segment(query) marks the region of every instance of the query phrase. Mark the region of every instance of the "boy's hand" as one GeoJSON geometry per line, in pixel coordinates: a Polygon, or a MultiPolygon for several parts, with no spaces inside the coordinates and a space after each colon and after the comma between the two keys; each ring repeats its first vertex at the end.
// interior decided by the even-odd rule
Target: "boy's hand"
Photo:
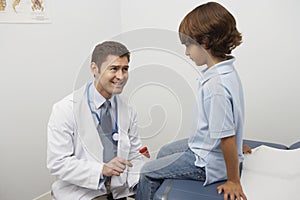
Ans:
{"type": "Polygon", "coordinates": [[[228,197],[231,200],[247,200],[246,196],[243,191],[240,183],[239,182],[237,183],[231,181],[227,181],[227,182],[223,184],[218,187],[217,186],[218,194],[221,194],[223,190],[224,194],[224,200],[228,200],[228,197]]]}
{"type": "Polygon", "coordinates": [[[247,146],[248,145],[243,145],[242,150],[243,154],[248,153],[252,154],[250,153],[252,153],[251,147],[247,146]]]}

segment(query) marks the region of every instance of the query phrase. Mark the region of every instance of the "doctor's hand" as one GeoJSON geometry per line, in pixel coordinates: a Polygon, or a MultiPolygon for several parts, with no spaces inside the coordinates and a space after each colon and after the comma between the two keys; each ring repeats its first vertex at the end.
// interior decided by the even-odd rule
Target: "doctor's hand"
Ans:
{"type": "Polygon", "coordinates": [[[104,163],[103,169],[102,172],[104,176],[118,176],[122,173],[123,173],[126,167],[127,166],[131,167],[133,166],[130,161],[124,159],[119,157],[116,157],[107,163],[104,163]]]}

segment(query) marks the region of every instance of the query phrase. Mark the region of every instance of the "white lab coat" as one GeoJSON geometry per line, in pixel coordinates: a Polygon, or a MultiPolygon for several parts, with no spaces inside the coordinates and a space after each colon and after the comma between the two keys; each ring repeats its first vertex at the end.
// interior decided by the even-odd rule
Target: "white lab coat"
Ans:
{"type": "MultiPolygon", "coordinates": [[[[52,188],[53,198],[60,200],[89,200],[97,196],[106,194],[106,188],[102,182],[99,189],[99,181],[102,176],[103,162],[103,147],[87,102],[86,85],[63,99],[54,105],[49,121],[48,126],[47,166],[51,173],[57,177],[57,180],[53,183],[52,188]]],[[[128,159],[137,154],[141,146],[141,142],[137,135],[137,131],[136,112],[117,96],[118,110],[118,117],[119,138],[117,156],[128,159]]],[[[121,198],[133,194],[133,187],[137,184],[139,176],[139,172],[143,162],[142,158],[137,158],[132,161],[133,167],[128,167],[125,172],[118,176],[113,176],[111,180],[111,188],[114,198],[121,198]]]]}

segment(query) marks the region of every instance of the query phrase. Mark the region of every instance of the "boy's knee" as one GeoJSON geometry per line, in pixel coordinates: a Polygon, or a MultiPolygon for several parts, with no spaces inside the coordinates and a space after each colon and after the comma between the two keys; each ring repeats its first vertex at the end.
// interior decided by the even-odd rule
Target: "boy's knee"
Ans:
{"type": "Polygon", "coordinates": [[[161,147],[158,153],[156,158],[160,158],[170,154],[169,152],[169,148],[168,145],[165,145],[161,147]]]}
{"type": "Polygon", "coordinates": [[[145,163],[141,169],[140,173],[141,171],[141,175],[139,176],[145,176],[146,172],[147,174],[151,168],[150,164],[151,166],[151,162],[146,162],[148,163],[145,163]]]}

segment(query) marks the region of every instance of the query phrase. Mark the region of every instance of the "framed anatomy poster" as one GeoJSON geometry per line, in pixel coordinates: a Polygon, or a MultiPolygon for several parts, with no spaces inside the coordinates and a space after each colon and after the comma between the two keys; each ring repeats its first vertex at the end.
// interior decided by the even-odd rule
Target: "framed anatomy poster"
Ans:
{"type": "Polygon", "coordinates": [[[0,23],[50,23],[49,10],[49,0],[0,0],[0,23]]]}

